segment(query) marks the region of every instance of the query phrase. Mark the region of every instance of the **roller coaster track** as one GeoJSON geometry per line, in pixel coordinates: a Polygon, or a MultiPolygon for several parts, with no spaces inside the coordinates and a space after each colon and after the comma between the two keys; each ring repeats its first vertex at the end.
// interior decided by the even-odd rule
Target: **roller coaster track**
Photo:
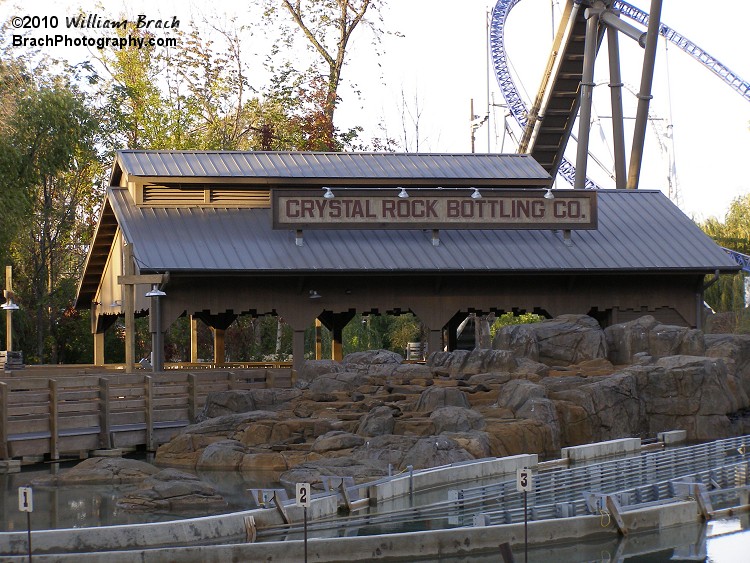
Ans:
{"type": "MultiPolygon", "coordinates": [[[[572,186],[575,178],[575,167],[563,156],[579,107],[578,91],[583,71],[583,52],[585,32],[584,4],[591,4],[578,0],[568,0],[537,97],[531,109],[527,107],[511,76],[505,44],[505,26],[509,13],[522,0],[498,0],[492,14],[490,25],[490,47],[495,76],[509,111],[524,131],[518,152],[529,153],[554,177],[560,173],[572,186]]],[[[660,35],[707,68],[746,100],[750,102],[750,83],[686,37],[662,23],[659,29],[660,35]]],[[[621,14],[647,28],[649,14],[622,0],[614,0],[610,7],[621,14]]],[[[745,272],[750,272],[750,256],[725,248],[726,252],[740,265],[745,272]]],[[[585,184],[586,189],[599,189],[598,185],[587,178],[585,184]]],[[[603,25],[600,32],[600,39],[604,32],[603,25]]]]}
{"type": "MultiPolygon", "coordinates": [[[[583,47],[585,31],[584,4],[581,0],[568,1],[539,93],[532,109],[528,109],[511,76],[504,41],[505,24],[509,13],[522,0],[498,0],[492,14],[490,25],[490,47],[495,76],[509,110],[525,133],[518,151],[531,154],[553,176],[559,174],[573,185],[575,176],[575,167],[563,156],[579,107],[578,93],[583,67],[583,47]]],[[[684,36],[666,25],[661,23],[659,34],[711,71],[746,100],[750,102],[750,83],[744,80],[717,59],[684,36]]],[[[646,27],[649,17],[647,13],[624,1],[616,0],[610,6],[622,15],[646,27]]],[[[600,187],[588,178],[585,187],[593,190],[600,187]]]]}

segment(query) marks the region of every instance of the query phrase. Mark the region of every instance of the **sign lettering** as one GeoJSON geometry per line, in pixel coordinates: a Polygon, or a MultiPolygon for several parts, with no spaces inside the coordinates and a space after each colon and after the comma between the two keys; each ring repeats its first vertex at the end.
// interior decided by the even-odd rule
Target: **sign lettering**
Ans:
{"type": "Polygon", "coordinates": [[[382,195],[374,191],[340,190],[340,194],[328,200],[313,191],[274,189],[273,194],[273,208],[274,228],[281,229],[345,229],[586,229],[597,229],[597,206],[596,193],[591,190],[562,190],[554,192],[554,199],[545,199],[543,190],[525,191],[488,191],[479,199],[456,195],[452,189],[449,196],[436,190],[413,190],[414,195],[407,198],[399,198],[394,194],[382,195]]]}

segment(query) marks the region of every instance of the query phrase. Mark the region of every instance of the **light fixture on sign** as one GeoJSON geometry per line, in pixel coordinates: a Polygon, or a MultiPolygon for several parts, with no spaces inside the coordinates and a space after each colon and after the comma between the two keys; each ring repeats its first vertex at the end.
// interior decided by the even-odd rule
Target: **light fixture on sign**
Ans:
{"type": "Polygon", "coordinates": [[[320,299],[322,296],[315,290],[310,290],[309,293],[309,298],[312,299],[320,299]]]}
{"type": "Polygon", "coordinates": [[[12,311],[19,310],[19,306],[15,303],[11,297],[7,297],[7,302],[3,304],[0,308],[7,311],[12,311]]]}
{"type": "Polygon", "coordinates": [[[543,197],[546,199],[554,199],[555,197],[553,193],[552,192],[551,188],[547,188],[546,191],[545,195],[543,197]]]}
{"type": "Polygon", "coordinates": [[[480,199],[483,197],[482,196],[478,188],[473,188],[473,192],[470,197],[473,199],[480,199]]]}
{"type": "Polygon", "coordinates": [[[118,307],[122,306],[122,300],[115,300],[111,303],[110,307],[118,307]]]}
{"type": "Polygon", "coordinates": [[[324,187],[321,189],[325,190],[323,197],[326,199],[331,199],[335,197],[335,196],[330,187],[324,187]]]}
{"type": "Polygon", "coordinates": [[[409,195],[405,188],[401,187],[398,196],[400,198],[408,198],[409,196],[409,195]]]}

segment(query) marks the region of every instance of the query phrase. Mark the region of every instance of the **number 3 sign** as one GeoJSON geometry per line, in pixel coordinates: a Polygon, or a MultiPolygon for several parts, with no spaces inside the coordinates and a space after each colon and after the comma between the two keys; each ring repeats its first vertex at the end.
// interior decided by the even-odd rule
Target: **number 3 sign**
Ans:
{"type": "Polygon", "coordinates": [[[517,492],[527,492],[533,490],[533,479],[531,470],[527,468],[518,468],[517,471],[517,492]]]}

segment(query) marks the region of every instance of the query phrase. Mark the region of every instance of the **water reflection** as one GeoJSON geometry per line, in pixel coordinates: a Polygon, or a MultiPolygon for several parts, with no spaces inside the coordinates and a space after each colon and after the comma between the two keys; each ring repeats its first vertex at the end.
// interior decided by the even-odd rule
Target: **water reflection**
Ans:
{"type": "MultiPolygon", "coordinates": [[[[31,526],[33,530],[90,527],[165,521],[193,517],[195,514],[157,514],[128,512],[117,506],[117,501],[121,496],[139,489],[139,484],[123,484],[119,485],[33,486],[34,511],[31,515],[31,526]]],[[[22,531],[27,529],[26,514],[18,511],[18,487],[30,485],[33,480],[63,471],[75,465],[77,461],[58,464],[39,464],[22,468],[22,473],[0,474],[0,488],[2,495],[0,506],[0,531],[22,531]]],[[[242,511],[253,507],[247,489],[278,486],[278,474],[260,472],[252,474],[220,471],[192,471],[181,469],[199,476],[202,480],[215,488],[227,500],[228,508],[216,513],[242,511]]]]}

